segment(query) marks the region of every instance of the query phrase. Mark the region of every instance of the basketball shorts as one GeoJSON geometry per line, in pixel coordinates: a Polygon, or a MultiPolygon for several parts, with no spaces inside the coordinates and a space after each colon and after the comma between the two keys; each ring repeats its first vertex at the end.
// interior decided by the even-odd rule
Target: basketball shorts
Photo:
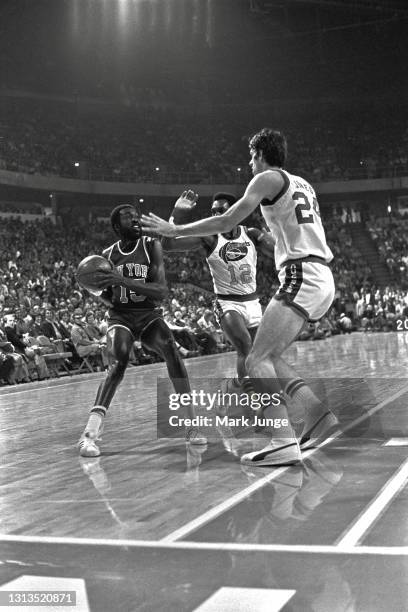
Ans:
{"type": "Polygon", "coordinates": [[[216,299],[214,303],[214,309],[216,316],[221,325],[222,317],[228,312],[233,311],[238,313],[243,319],[247,328],[257,327],[261,321],[262,315],[262,310],[261,305],[258,299],[247,301],[239,301],[216,299]]]}
{"type": "Polygon", "coordinates": [[[332,304],[335,292],[335,288],[333,276],[329,267],[325,264],[312,261],[293,260],[288,262],[279,272],[280,287],[275,295],[275,299],[284,301],[286,304],[304,316],[305,319],[313,322],[318,320],[323,317],[332,304]]]}
{"type": "Polygon", "coordinates": [[[116,327],[120,327],[125,328],[131,332],[135,340],[139,340],[144,330],[156,320],[163,320],[163,318],[160,310],[142,310],[116,311],[114,310],[109,313],[107,332],[116,327]]]}

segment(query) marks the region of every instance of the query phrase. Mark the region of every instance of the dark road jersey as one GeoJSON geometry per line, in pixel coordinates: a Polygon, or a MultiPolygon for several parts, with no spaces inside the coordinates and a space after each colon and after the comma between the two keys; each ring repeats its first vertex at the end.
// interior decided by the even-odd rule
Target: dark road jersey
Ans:
{"type": "MultiPolygon", "coordinates": [[[[122,276],[145,282],[148,276],[150,267],[151,256],[154,240],[143,235],[136,243],[134,248],[129,252],[122,251],[119,241],[115,243],[103,251],[103,256],[110,260],[116,269],[122,276]]],[[[152,298],[142,295],[130,290],[123,286],[116,286],[108,288],[108,293],[115,310],[151,310],[157,307],[157,303],[152,298]]]]}

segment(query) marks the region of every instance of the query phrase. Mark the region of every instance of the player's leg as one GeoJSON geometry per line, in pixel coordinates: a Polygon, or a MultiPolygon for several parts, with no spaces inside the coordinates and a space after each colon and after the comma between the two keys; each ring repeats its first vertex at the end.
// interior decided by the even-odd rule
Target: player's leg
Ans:
{"type": "MultiPolygon", "coordinates": [[[[281,387],[274,365],[274,356],[279,356],[295,339],[303,325],[304,318],[299,313],[273,298],[265,311],[254,340],[252,348],[246,362],[248,374],[255,384],[259,385],[259,392],[280,393],[281,387]]],[[[279,405],[269,405],[264,411],[264,418],[286,420],[289,424],[286,428],[273,430],[271,444],[257,452],[249,453],[241,458],[241,462],[256,465],[281,465],[298,463],[301,459],[299,447],[293,431],[290,425],[286,404],[281,396],[279,405]]]]}
{"type": "Polygon", "coordinates": [[[140,337],[142,344],[152,351],[156,353],[165,360],[169,376],[177,393],[190,393],[190,386],[188,376],[184,363],[176,346],[174,338],[170,330],[162,318],[158,318],[148,324],[142,332],[140,337]]]}
{"type": "Polygon", "coordinates": [[[315,444],[318,438],[328,435],[331,429],[336,426],[337,420],[331,412],[316,396],[294,369],[282,358],[282,354],[295,339],[303,325],[304,317],[298,310],[287,305],[284,301],[272,299],[265,312],[263,320],[259,328],[250,354],[247,361],[247,365],[250,376],[262,378],[278,378],[285,386],[284,390],[296,405],[303,404],[305,415],[305,425],[300,439],[303,449],[315,444]]]}
{"type": "Polygon", "coordinates": [[[78,444],[79,450],[81,456],[98,456],[100,453],[95,441],[101,433],[104,417],[118,386],[122,380],[129,360],[130,353],[134,339],[133,335],[126,327],[116,326],[110,329],[107,334],[108,348],[111,355],[112,363],[108,370],[104,380],[99,386],[93,408],[91,409],[89,418],[87,424],[78,444]]]}
{"type": "MultiPolygon", "coordinates": [[[[179,352],[175,344],[174,338],[170,330],[162,318],[157,318],[149,324],[141,333],[141,342],[149,349],[160,355],[166,361],[167,370],[175,390],[178,394],[190,393],[191,389],[186,368],[179,352]]],[[[188,441],[194,444],[206,444],[208,440],[199,434],[197,428],[188,428],[186,432],[186,437],[188,441]]],[[[193,419],[196,415],[194,408],[191,403],[187,408],[189,417],[193,419]]]]}
{"type": "Polygon", "coordinates": [[[291,366],[280,356],[273,356],[273,363],[276,374],[282,383],[284,393],[289,397],[293,406],[293,417],[304,422],[300,440],[301,447],[305,449],[318,443],[320,438],[329,436],[332,429],[336,428],[338,421],[329,408],[320,400],[306,383],[304,379],[299,376],[295,369],[291,366]]]}
{"type": "MultiPolygon", "coordinates": [[[[292,367],[282,358],[282,353],[285,348],[274,345],[270,353],[274,368],[285,392],[290,398],[293,407],[300,416],[303,410],[304,422],[304,428],[299,440],[303,449],[316,445],[323,439],[328,437],[338,425],[337,419],[327,406],[327,404],[318,399],[311,389],[292,367]]],[[[295,276],[300,282],[295,285],[295,291],[288,294],[286,283],[288,279],[288,272],[283,270],[281,280],[283,282],[277,296],[278,301],[282,301],[288,311],[292,313],[294,317],[303,317],[315,320],[320,319],[328,310],[332,302],[335,291],[333,276],[328,267],[316,262],[305,262],[300,265],[290,266],[290,276],[295,272],[295,276]]]]}
{"type": "Polygon", "coordinates": [[[234,310],[227,310],[223,315],[221,319],[221,326],[225,334],[236,350],[237,354],[237,369],[238,381],[241,382],[246,374],[245,361],[251,349],[252,343],[252,339],[245,322],[241,314],[234,310]]]}

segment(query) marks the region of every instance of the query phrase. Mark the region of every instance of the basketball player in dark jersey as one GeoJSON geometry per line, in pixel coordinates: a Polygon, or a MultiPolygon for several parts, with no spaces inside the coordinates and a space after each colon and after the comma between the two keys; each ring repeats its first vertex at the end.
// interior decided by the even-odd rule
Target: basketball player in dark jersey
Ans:
{"type": "MultiPolygon", "coordinates": [[[[203,249],[212,276],[215,296],[215,310],[223,330],[237,352],[237,378],[228,385],[228,391],[236,391],[246,377],[245,361],[250,351],[262,314],[261,307],[256,290],[257,248],[270,256],[273,255],[274,245],[267,233],[255,228],[248,228],[239,224],[229,232],[207,237],[185,237],[173,239],[163,237],[162,244],[164,251],[189,251],[203,249]]],[[[229,193],[221,192],[214,195],[211,210],[211,216],[223,215],[236,201],[236,197],[229,193]]],[[[183,217],[189,214],[191,207],[186,210],[183,206],[183,193],[174,206],[171,220],[178,224],[186,221],[183,217]]]]}
{"type": "MultiPolygon", "coordinates": [[[[169,376],[177,393],[190,393],[190,387],[186,369],[175,344],[174,339],[157,306],[167,293],[164,266],[160,241],[141,235],[138,212],[132,205],[125,204],[117,207],[111,212],[111,224],[119,240],[103,251],[103,255],[114,265],[112,271],[94,273],[97,286],[105,287],[100,298],[110,307],[107,336],[113,362],[108,371],[105,379],[100,385],[87,424],[78,444],[80,456],[93,457],[101,455],[96,441],[101,434],[104,418],[118,386],[122,380],[128,364],[130,352],[134,341],[140,339],[144,346],[160,355],[166,362],[169,376]]],[[[197,428],[188,428],[186,432],[186,440],[192,444],[206,444],[206,439],[199,435],[197,428]]],[[[190,417],[194,417],[193,408],[189,406],[190,417]]]]}

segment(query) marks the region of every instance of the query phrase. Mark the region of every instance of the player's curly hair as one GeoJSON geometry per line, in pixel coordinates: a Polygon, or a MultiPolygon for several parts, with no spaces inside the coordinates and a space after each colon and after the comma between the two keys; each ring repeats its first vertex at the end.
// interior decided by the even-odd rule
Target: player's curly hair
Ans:
{"type": "Polygon", "coordinates": [[[287,156],[287,143],[286,138],[282,132],[269,128],[264,128],[249,138],[249,148],[255,150],[258,155],[262,151],[264,160],[271,166],[284,167],[287,156]]]}

